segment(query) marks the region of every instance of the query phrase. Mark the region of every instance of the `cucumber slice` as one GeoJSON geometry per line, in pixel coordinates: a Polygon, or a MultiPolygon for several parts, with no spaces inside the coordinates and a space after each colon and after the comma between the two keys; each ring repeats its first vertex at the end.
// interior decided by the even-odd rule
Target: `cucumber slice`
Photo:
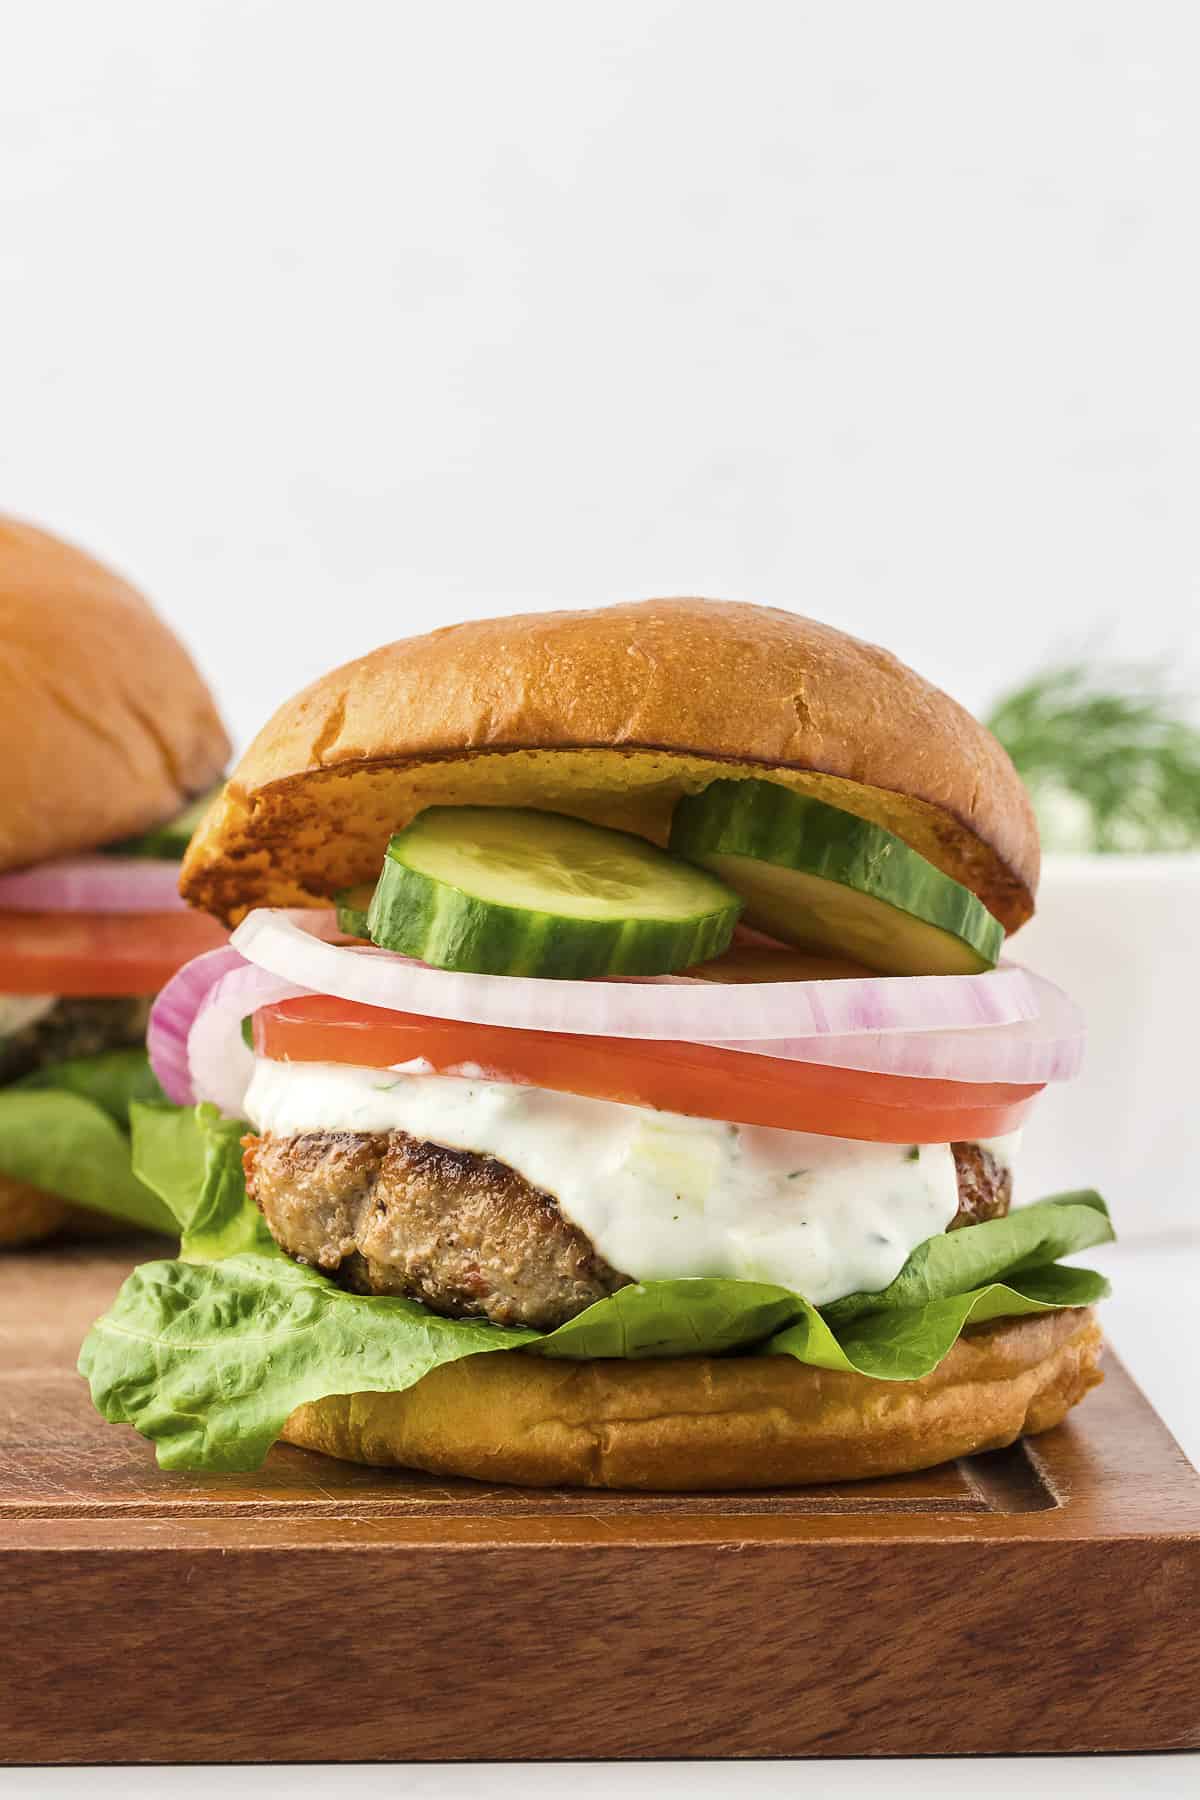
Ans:
{"type": "Polygon", "coordinates": [[[995,966],[1004,940],[1003,927],[968,889],[951,879],[892,833],[851,813],[763,780],[720,780],[676,805],[670,837],[671,851],[714,872],[746,899],[746,923],[799,948],[849,957],[882,974],[976,973],[995,966]]]}
{"type": "Polygon", "coordinates": [[[372,884],[367,883],[335,893],[334,900],[337,923],[341,932],[347,936],[369,940],[370,934],[368,918],[374,888],[372,884]]]}
{"type": "Polygon", "coordinates": [[[719,954],[728,946],[740,909],[739,898],[716,879],[640,838],[559,814],[528,809],[436,807],[425,810],[391,840],[368,914],[373,941],[438,967],[471,972],[564,978],[667,973],[719,954]]]}

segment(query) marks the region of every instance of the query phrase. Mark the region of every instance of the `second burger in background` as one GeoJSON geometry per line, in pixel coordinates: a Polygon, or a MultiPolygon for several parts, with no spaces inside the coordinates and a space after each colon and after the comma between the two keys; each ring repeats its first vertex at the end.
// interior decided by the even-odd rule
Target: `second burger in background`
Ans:
{"type": "Polygon", "coordinates": [[[210,694],[184,647],[138,593],[90,556],[31,525],[0,519],[0,1247],[114,1222],[174,1231],[174,1220],[131,1170],[128,1130],[129,1105],[158,1091],[143,1052],[151,999],[183,963],[225,941],[219,924],[182,906],[177,891],[179,860],[229,757],[229,743],[210,694]]]}

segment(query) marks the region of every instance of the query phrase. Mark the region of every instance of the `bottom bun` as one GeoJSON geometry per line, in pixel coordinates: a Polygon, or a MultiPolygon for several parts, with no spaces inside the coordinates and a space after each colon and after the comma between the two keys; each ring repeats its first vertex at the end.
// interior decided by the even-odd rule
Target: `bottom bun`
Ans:
{"type": "Polygon", "coordinates": [[[36,1242],[61,1234],[96,1236],[130,1228],[109,1216],[73,1204],[37,1187],[0,1174],[0,1248],[12,1248],[36,1242]]]}
{"type": "Polygon", "coordinates": [[[1089,1309],[995,1322],[966,1333],[934,1372],[919,1381],[894,1382],[817,1369],[783,1356],[572,1362],[498,1351],[441,1366],[404,1393],[360,1393],[323,1399],[293,1411],[282,1434],[287,1442],[347,1460],[529,1486],[575,1486],[675,1491],[773,1487],[904,1473],[1005,1444],[1052,1427],[1098,1382],[1102,1335],[1089,1309]]]}

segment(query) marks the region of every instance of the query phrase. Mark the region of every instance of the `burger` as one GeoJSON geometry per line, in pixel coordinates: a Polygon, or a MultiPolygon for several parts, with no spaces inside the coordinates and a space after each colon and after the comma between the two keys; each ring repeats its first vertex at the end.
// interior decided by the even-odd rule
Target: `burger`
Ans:
{"type": "Polygon", "coordinates": [[[166,1468],[253,1468],[277,1440],[355,1461],[521,1484],[715,1490],[861,1478],[931,1465],[1055,1426],[1098,1379],[1100,1275],[1061,1260],[1113,1235],[1102,1200],[1089,1190],[1012,1206],[1019,1133],[1043,1086],[1077,1071],[1080,1017],[1066,997],[1001,954],[1033,909],[1040,851],[1030,802],[1003,750],[965,711],[886,652],[814,621],[763,607],[682,598],[469,623],[387,646],[309,686],[265,725],[192,841],[181,874],[186,899],[234,929],[229,947],[181,972],[156,1003],[148,1042],[168,1101],[133,1108],[139,1167],[178,1220],[181,1256],[137,1268],[85,1343],[80,1361],[100,1412],[151,1437],[166,1468]]]}
{"type": "Polygon", "coordinates": [[[116,1223],[174,1230],[174,1219],[130,1167],[129,1105],[158,1091],[146,1059],[144,1043],[150,1000],[183,964],[226,939],[217,922],[184,907],[177,894],[178,861],[202,806],[195,804],[223,771],[230,749],[211,698],[184,648],[135,590],[82,552],[28,525],[0,519],[0,1247],[116,1223]]]}

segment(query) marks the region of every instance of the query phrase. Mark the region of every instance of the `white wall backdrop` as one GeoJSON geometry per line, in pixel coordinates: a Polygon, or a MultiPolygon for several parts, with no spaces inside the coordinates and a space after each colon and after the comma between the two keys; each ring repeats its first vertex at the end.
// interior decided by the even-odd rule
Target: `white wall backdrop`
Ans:
{"type": "Polygon", "coordinates": [[[683,591],[750,597],[816,613],[892,646],[975,705],[1052,649],[1104,631],[1117,649],[1185,654],[1197,628],[1200,399],[1198,222],[1200,10],[1188,0],[1014,0],[1009,4],[661,0],[472,4],[459,0],[41,0],[5,10],[0,73],[0,506],[56,527],[121,565],[153,595],[198,651],[242,740],[275,702],[320,670],[389,637],[472,614],[683,591]]]}

